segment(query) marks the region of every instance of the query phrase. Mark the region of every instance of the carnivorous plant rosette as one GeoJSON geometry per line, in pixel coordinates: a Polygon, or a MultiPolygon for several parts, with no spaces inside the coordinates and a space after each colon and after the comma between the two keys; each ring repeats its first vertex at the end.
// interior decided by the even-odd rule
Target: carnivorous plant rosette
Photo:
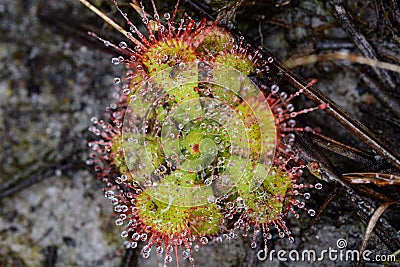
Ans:
{"type": "MultiPolygon", "coordinates": [[[[165,264],[171,262],[174,254],[178,263],[179,254],[193,263],[192,251],[195,246],[207,244],[211,240],[218,242],[236,237],[238,233],[247,233],[250,228],[254,227],[254,239],[251,247],[256,247],[255,236],[262,229],[265,242],[271,237],[270,226],[276,228],[281,237],[287,236],[293,241],[290,231],[285,225],[284,218],[290,213],[298,217],[294,207],[304,209],[304,203],[296,199],[296,195],[303,195],[298,191],[306,186],[298,183],[303,167],[292,144],[295,138],[293,132],[305,130],[296,125],[295,116],[315,109],[296,111],[290,101],[302,91],[289,95],[281,91],[277,85],[261,90],[250,80],[249,75],[263,77],[268,75],[268,65],[273,58],[266,58],[246,44],[243,37],[236,38],[226,29],[206,20],[196,21],[185,15],[177,20],[177,6],[172,14],[159,15],[155,3],[151,1],[153,8],[151,17],[142,6],[142,20],[148,32],[142,33],[113,2],[129,25],[128,40],[115,45],[98,37],[106,45],[118,51],[122,55],[111,60],[115,64],[123,64],[128,69],[124,77],[113,79],[119,89],[119,100],[107,107],[108,121],[93,119],[95,125],[89,129],[99,137],[88,143],[93,152],[87,164],[93,164],[98,177],[105,182],[105,196],[110,199],[118,215],[116,223],[124,228],[121,234],[127,248],[136,248],[139,242],[145,243],[142,249],[143,258],[149,257],[152,249],[163,255],[165,264]]],[[[314,210],[307,210],[313,216],[314,210]]]]}

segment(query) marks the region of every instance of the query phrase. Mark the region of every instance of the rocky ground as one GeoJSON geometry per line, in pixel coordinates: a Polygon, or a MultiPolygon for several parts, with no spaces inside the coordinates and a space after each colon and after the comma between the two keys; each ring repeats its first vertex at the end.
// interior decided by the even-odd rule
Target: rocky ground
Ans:
{"type": "MultiPolygon", "coordinates": [[[[113,39],[121,38],[76,0],[61,1],[45,0],[10,1],[0,0],[0,184],[0,266],[118,266],[125,262],[119,228],[115,226],[112,207],[101,191],[102,186],[85,163],[89,152],[87,144],[92,135],[87,131],[92,116],[102,117],[105,107],[113,98],[113,77],[121,75],[123,70],[111,64],[111,53],[86,35],[86,30],[96,30],[113,39]]],[[[238,12],[237,22],[241,29],[270,49],[276,57],[283,61],[291,57],[313,53],[316,49],[314,44],[324,44],[324,38],[343,41],[342,46],[351,50],[355,49],[345,32],[338,26],[332,26],[334,19],[323,2],[303,0],[276,7],[276,3],[285,1],[262,1],[262,8],[273,7],[271,11],[278,15],[268,13],[273,19],[258,15],[256,5],[245,0],[245,6],[252,16],[245,18],[243,10],[238,12]]],[[[358,249],[365,231],[366,223],[357,218],[345,199],[336,199],[329,206],[320,220],[308,229],[310,218],[304,211],[299,219],[289,218],[288,222],[297,241],[293,246],[285,239],[277,239],[271,245],[275,250],[300,248],[321,250],[330,247],[336,248],[336,241],[340,238],[346,239],[350,249],[358,249]]],[[[344,67],[338,63],[319,64],[298,69],[306,78],[316,77],[320,80],[316,86],[354,116],[363,118],[359,108],[360,103],[375,103],[376,99],[361,86],[357,72],[349,71],[353,67],[348,61],[344,67]]],[[[256,261],[255,251],[249,248],[249,237],[241,237],[234,241],[208,245],[193,254],[198,266],[295,266],[289,263],[256,261]]],[[[381,254],[392,252],[373,234],[368,244],[369,249],[381,254]]],[[[317,210],[330,188],[328,184],[325,191],[315,192],[307,205],[317,210]]],[[[130,261],[129,266],[156,266],[161,260],[154,255],[149,259],[139,258],[135,261],[130,261]]],[[[370,8],[354,7],[360,16],[371,15],[370,1],[354,1],[370,8]]],[[[103,6],[110,16],[118,16],[109,5],[100,0],[92,2],[103,6]]],[[[312,263],[300,263],[304,266],[333,266],[331,261],[312,263]]],[[[338,136],[352,144],[358,142],[353,138],[347,137],[338,130],[338,136]]],[[[337,127],[323,122],[328,132],[337,127]]],[[[318,182],[317,178],[309,176],[307,182],[314,183],[318,182]]],[[[349,266],[350,262],[338,262],[335,266],[349,266]]],[[[319,120],[329,120],[320,113],[313,116],[322,116],[319,120]]],[[[386,49],[391,48],[392,43],[387,42],[386,49]]],[[[398,46],[389,51],[398,51],[398,46]]],[[[137,258],[136,251],[131,257],[137,258]]]]}

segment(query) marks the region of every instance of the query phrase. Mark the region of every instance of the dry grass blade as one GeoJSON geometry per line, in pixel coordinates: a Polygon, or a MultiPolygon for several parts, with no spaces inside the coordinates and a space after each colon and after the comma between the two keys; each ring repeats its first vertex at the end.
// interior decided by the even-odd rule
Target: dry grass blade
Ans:
{"type": "Polygon", "coordinates": [[[144,15],[141,8],[139,4],[136,0],[132,0],[132,4],[131,2],[130,4],[141,17],[144,17],[144,15]]]}
{"type": "MultiPolygon", "coordinates": [[[[338,0],[332,4],[332,8],[333,14],[338,22],[353,41],[356,46],[364,56],[373,60],[378,60],[378,54],[374,48],[362,33],[358,26],[356,25],[351,17],[351,15],[346,9],[342,0],[338,0]]],[[[396,88],[396,84],[391,76],[387,73],[385,69],[378,69],[373,66],[373,70],[382,82],[391,88],[396,88]]]]}
{"type": "Polygon", "coordinates": [[[312,141],[318,146],[333,152],[337,154],[352,160],[362,163],[366,165],[372,164],[373,160],[373,155],[367,153],[351,146],[346,145],[338,141],[321,134],[314,131],[312,134],[312,141]]]}
{"type": "Polygon", "coordinates": [[[275,61],[274,67],[285,73],[285,76],[292,85],[297,88],[306,88],[303,93],[307,98],[317,104],[328,104],[327,108],[324,111],[347,129],[381,156],[391,163],[396,168],[400,170],[400,158],[384,141],[380,139],[362,123],[355,119],[342,108],[323,94],[317,89],[312,86],[307,88],[303,79],[296,74],[290,71],[286,71],[286,69],[282,64],[277,61],[275,61]]]}
{"type": "Polygon", "coordinates": [[[331,53],[327,53],[320,55],[310,55],[287,60],[284,64],[289,68],[293,68],[304,65],[312,64],[318,62],[330,61],[335,60],[346,60],[355,63],[357,63],[379,68],[384,69],[395,72],[400,73],[400,66],[393,64],[385,62],[351,54],[344,52],[333,52],[331,53]]]}
{"type": "Polygon", "coordinates": [[[111,19],[105,15],[105,14],[90,3],[88,1],[84,0],[80,0],[81,3],[83,4],[93,12],[99,16],[107,23],[114,28],[123,35],[134,43],[138,45],[142,44],[141,43],[125,30],[111,19]]]}
{"type": "Polygon", "coordinates": [[[342,178],[346,181],[352,184],[374,184],[378,186],[383,186],[400,185],[400,176],[398,175],[381,173],[367,172],[365,173],[347,173],[342,175],[342,178]]]}
{"type": "MultiPolygon", "coordinates": [[[[400,205],[400,201],[398,200],[396,201],[392,201],[384,203],[375,210],[368,224],[362,243],[360,247],[360,254],[362,254],[363,253],[365,249],[370,236],[376,224],[381,216],[385,211],[387,208],[394,204],[400,205]]],[[[356,267],[358,267],[359,266],[361,262],[357,262],[356,267]]]]}

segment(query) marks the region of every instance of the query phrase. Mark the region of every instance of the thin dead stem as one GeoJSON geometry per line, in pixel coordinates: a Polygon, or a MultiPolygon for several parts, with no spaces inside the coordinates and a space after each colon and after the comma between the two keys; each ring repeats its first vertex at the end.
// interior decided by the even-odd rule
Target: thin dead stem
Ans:
{"type": "Polygon", "coordinates": [[[312,55],[286,60],[285,65],[289,68],[294,68],[299,66],[312,64],[318,62],[330,61],[335,60],[347,60],[351,62],[356,63],[367,65],[372,67],[376,67],[399,73],[400,73],[400,66],[393,64],[356,55],[343,52],[334,52],[332,53],[328,53],[320,55],[312,55]]]}
{"type": "MultiPolygon", "coordinates": [[[[400,201],[392,201],[384,203],[375,210],[368,224],[362,243],[360,247],[360,254],[362,254],[363,253],[365,249],[370,236],[375,226],[379,219],[382,215],[391,205],[396,204],[400,204],[400,201]]],[[[356,264],[356,267],[360,265],[361,261],[356,264]]]]}
{"type": "Polygon", "coordinates": [[[140,44],[140,42],[132,36],[129,32],[125,30],[111,19],[108,17],[101,11],[94,6],[89,2],[85,0],[81,0],[79,1],[83,4],[93,12],[99,16],[107,23],[114,28],[119,32],[125,36],[127,38],[133,42],[137,44],[140,44]]]}

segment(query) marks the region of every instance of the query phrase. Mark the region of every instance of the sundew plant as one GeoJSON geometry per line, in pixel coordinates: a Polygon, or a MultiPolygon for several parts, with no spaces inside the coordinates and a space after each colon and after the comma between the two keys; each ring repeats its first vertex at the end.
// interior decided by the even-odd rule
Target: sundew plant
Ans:
{"type": "MultiPolygon", "coordinates": [[[[299,126],[296,120],[296,116],[318,109],[324,109],[326,105],[322,104],[314,108],[295,110],[292,100],[300,95],[303,88],[289,95],[276,84],[258,87],[249,77],[256,77],[261,80],[270,78],[270,65],[273,59],[250,47],[243,36],[236,36],[216,21],[201,20],[197,21],[184,14],[178,17],[179,0],[171,13],[160,14],[153,0],[149,11],[141,4],[142,27],[131,22],[124,10],[114,1],[114,5],[129,27],[126,31],[115,26],[127,38],[116,45],[90,32],[106,46],[117,51],[121,55],[112,59],[112,64],[124,66],[127,72],[114,79],[119,99],[106,107],[107,117],[103,119],[93,118],[94,126],[89,128],[97,137],[88,143],[92,151],[87,163],[93,166],[98,178],[104,182],[104,196],[111,201],[117,214],[115,225],[120,228],[125,248],[137,248],[139,241],[144,243],[141,253],[145,259],[154,251],[162,256],[165,264],[182,259],[188,260],[194,265],[193,250],[210,242],[223,242],[253,232],[251,247],[256,248],[256,236],[261,233],[266,246],[274,230],[294,243],[294,236],[286,225],[285,218],[290,214],[298,219],[302,209],[312,217],[316,211],[307,208],[303,200],[309,198],[310,194],[301,190],[307,188],[321,188],[321,184],[312,185],[299,183],[304,167],[293,144],[296,132],[308,131],[312,128],[299,126]]],[[[81,1],[93,10],[99,11],[85,1],[81,1]]]]}

